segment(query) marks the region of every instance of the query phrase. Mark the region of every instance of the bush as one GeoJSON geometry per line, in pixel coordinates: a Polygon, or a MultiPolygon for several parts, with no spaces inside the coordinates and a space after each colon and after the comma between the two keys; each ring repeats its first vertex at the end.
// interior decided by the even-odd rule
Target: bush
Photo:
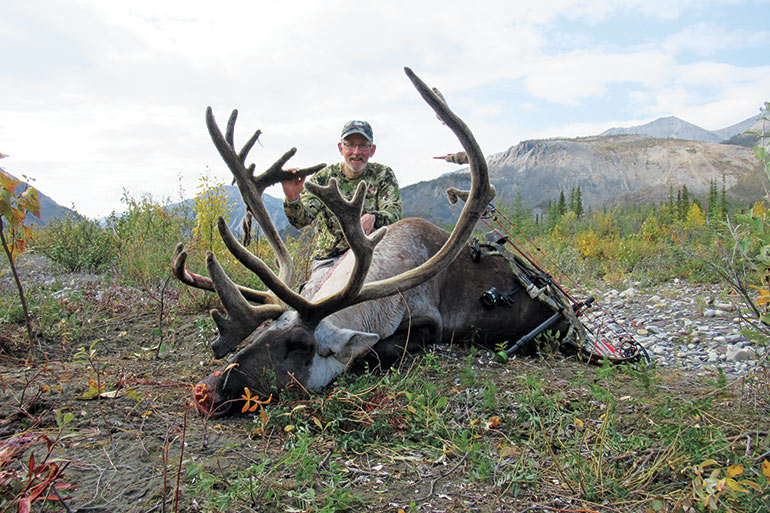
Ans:
{"type": "Polygon", "coordinates": [[[183,208],[176,210],[157,203],[148,195],[137,199],[125,192],[122,201],[129,209],[121,215],[113,213],[108,219],[108,226],[118,241],[117,270],[130,284],[141,286],[167,278],[170,274],[170,260],[173,249],[179,242],[188,239],[192,221],[188,219],[183,208]]]}
{"type": "Polygon", "coordinates": [[[119,241],[113,232],[100,226],[96,221],[92,221],[85,218],[73,219],[70,215],[62,219],[55,219],[45,228],[40,231],[35,238],[35,246],[38,251],[71,272],[81,272],[85,271],[102,272],[115,263],[118,252],[119,241]]]}

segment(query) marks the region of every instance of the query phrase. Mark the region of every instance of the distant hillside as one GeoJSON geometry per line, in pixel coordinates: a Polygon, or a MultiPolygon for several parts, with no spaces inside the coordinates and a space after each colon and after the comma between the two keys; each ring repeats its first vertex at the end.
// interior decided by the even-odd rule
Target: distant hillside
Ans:
{"type": "Polygon", "coordinates": [[[642,135],[653,138],[670,138],[681,139],[704,142],[719,142],[724,139],[714,133],[682,120],[674,116],[668,116],[643,125],[623,128],[612,128],[605,131],[599,135],[604,136],[631,135],[642,135]]]}
{"type": "Polygon", "coordinates": [[[770,123],[764,122],[759,114],[758,116],[745,121],[740,124],[740,130],[737,134],[730,137],[723,142],[726,144],[733,144],[748,147],[753,147],[757,145],[760,139],[759,134],[766,133],[770,133],[770,123]]]}
{"type": "MultiPolygon", "coordinates": [[[[228,225],[233,232],[237,234],[241,232],[240,224],[246,212],[246,207],[239,190],[237,186],[225,186],[225,190],[227,195],[227,204],[232,207],[231,221],[228,225]]],[[[290,226],[283,209],[283,200],[271,196],[263,193],[263,202],[275,225],[277,230],[280,232],[290,226]]],[[[180,207],[188,210],[192,216],[194,203],[194,199],[190,199],[170,205],[171,208],[180,207]]]]}
{"type": "MultiPolygon", "coordinates": [[[[48,196],[38,189],[41,209],[41,218],[39,219],[33,216],[29,216],[32,225],[45,226],[53,219],[58,218],[63,218],[67,216],[71,216],[77,218],[82,217],[71,209],[59,205],[48,196]]],[[[24,182],[16,193],[20,193],[26,190],[30,185],[24,182]]],[[[1,168],[0,169],[1,172],[18,180],[15,176],[1,168]]]]}
{"type": "MultiPolygon", "coordinates": [[[[694,195],[706,195],[712,179],[721,186],[723,178],[730,199],[744,203],[758,199],[763,195],[761,166],[750,148],[732,145],[670,139],[653,139],[636,135],[620,136],[599,136],[575,139],[557,139],[524,141],[488,159],[490,178],[498,192],[497,201],[512,201],[519,190],[527,205],[545,213],[549,200],[557,200],[561,190],[567,193],[574,187],[580,187],[585,208],[597,209],[604,205],[662,201],[668,198],[669,191],[685,184],[694,195]]],[[[432,181],[415,184],[403,189],[405,215],[423,217],[439,224],[451,223],[456,219],[459,207],[450,208],[446,203],[444,190],[450,185],[467,189],[468,174],[449,174],[432,181]]]]}
{"type": "Polygon", "coordinates": [[[756,115],[751,117],[736,124],[730,126],[713,132],[717,135],[724,141],[741,134],[748,130],[756,130],[761,131],[761,124],[763,115],[761,112],[756,115]]]}
{"type": "Polygon", "coordinates": [[[758,125],[762,118],[762,113],[725,128],[712,131],[706,130],[700,127],[673,116],[664,117],[643,125],[619,128],[611,128],[598,135],[602,136],[629,135],[641,135],[653,138],[670,138],[704,142],[725,142],[733,138],[738,138],[747,130],[758,125]]]}

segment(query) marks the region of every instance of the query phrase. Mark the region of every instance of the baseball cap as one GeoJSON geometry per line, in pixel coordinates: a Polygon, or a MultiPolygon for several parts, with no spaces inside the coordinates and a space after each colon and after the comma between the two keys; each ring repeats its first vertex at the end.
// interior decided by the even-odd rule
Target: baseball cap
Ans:
{"type": "Polygon", "coordinates": [[[344,139],[349,136],[356,133],[362,135],[371,142],[373,142],[373,131],[370,124],[367,121],[353,120],[345,124],[342,130],[341,139],[344,139]]]}

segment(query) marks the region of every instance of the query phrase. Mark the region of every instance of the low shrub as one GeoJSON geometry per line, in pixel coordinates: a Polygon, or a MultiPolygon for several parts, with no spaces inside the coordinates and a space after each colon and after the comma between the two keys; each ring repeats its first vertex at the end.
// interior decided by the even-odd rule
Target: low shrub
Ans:
{"type": "Polygon", "coordinates": [[[119,240],[113,232],[100,226],[98,222],[83,218],[75,218],[68,216],[62,219],[55,219],[46,227],[38,232],[34,240],[36,250],[71,272],[99,272],[104,271],[116,262],[119,248],[119,240]]]}

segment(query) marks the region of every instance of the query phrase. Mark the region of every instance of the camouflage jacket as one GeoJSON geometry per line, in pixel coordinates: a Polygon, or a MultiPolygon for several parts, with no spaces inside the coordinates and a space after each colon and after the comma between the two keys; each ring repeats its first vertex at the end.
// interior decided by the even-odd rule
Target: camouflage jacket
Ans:
{"type": "MultiPolygon", "coordinates": [[[[336,179],[343,198],[351,199],[359,182],[365,181],[368,187],[363,206],[362,213],[371,213],[375,215],[374,229],[393,223],[402,217],[401,195],[395,175],[389,167],[373,162],[369,162],[361,175],[354,179],[347,178],[342,171],[342,163],[335,163],[324,168],[311,177],[311,181],[323,186],[327,185],[332,177],[336,179]]],[[[298,229],[316,221],[317,238],[313,256],[317,258],[325,258],[341,254],[349,247],[336,218],[318,197],[303,189],[298,199],[294,202],[284,201],[284,209],[290,223],[298,229]]]]}

